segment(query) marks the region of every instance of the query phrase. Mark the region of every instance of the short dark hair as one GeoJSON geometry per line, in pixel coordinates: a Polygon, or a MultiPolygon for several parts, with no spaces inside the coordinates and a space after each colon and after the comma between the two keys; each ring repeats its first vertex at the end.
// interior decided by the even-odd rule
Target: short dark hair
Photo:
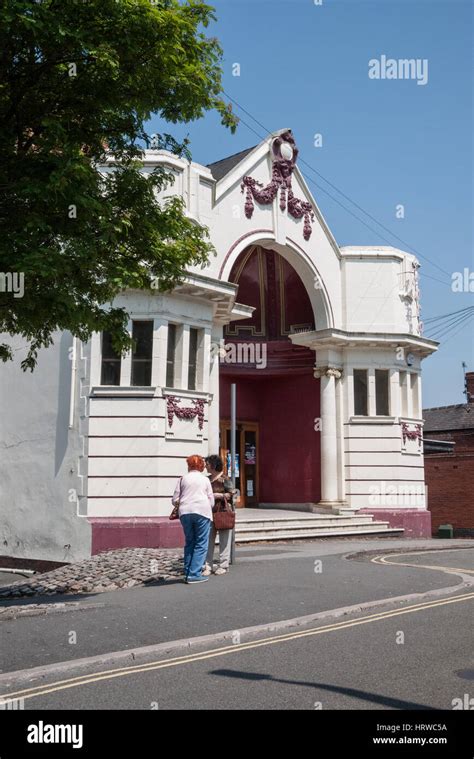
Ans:
{"type": "Polygon", "coordinates": [[[212,469],[213,469],[217,472],[223,472],[223,462],[221,457],[217,455],[211,455],[205,458],[206,464],[209,464],[212,469]]]}

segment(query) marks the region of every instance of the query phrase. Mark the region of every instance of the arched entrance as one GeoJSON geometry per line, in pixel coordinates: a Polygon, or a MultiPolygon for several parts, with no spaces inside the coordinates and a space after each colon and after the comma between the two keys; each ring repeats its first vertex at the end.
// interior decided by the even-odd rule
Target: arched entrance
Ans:
{"type": "Polygon", "coordinates": [[[290,334],[316,329],[314,313],[308,293],[299,274],[287,259],[274,249],[256,244],[246,247],[233,263],[228,279],[239,286],[237,301],[255,308],[252,318],[231,323],[226,327],[220,365],[220,452],[226,459],[230,445],[230,386],[234,381],[237,386],[237,406],[238,428],[237,440],[238,468],[237,486],[241,492],[241,507],[276,504],[290,506],[319,502],[321,496],[320,473],[320,437],[315,430],[315,421],[320,415],[319,380],[314,378],[315,355],[312,350],[292,344],[290,334]]]}

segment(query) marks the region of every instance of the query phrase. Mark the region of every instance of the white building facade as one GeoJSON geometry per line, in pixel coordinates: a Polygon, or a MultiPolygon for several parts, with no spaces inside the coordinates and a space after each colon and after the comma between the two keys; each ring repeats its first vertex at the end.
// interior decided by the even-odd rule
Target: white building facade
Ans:
{"type": "Polygon", "coordinates": [[[338,247],[297,167],[297,148],[290,130],[280,130],[255,147],[205,168],[162,151],[146,151],[144,171],[163,163],[176,177],[172,190],[184,199],[187,215],[208,228],[216,252],[204,270],[190,271],[184,282],[171,293],[129,291],[115,301],[130,314],[129,329],[136,348],[124,358],[115,355],[107,335],[96,334],[86,345],[64,333],[41,357],[35,374],[24,376],[16,364],[2,367],[3,502],[1,525],[4,554],[71,561],[111,547],[179,545],[182,540],[180,525],[168,521],[171,494],[190,454],[222,453],[226,464],[229,445],[229,384],[237,384],[239,485],[242,508],[271,507],[343,514],[370,513],[404,529],[407,536],[431,535],[425,494],[422,440],[421,360],[436,349],[436,343],[423,338],[419,306],[418,263],[413,255],[391,247],[338,247]]]}

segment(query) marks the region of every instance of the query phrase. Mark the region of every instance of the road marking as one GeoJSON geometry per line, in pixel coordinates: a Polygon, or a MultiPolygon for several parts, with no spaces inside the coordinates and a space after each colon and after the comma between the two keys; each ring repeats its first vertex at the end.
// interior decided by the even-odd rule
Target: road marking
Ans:
{"type": "Polygon", "coordinates": [[[326,633],[347,629],[372,622],[381,621],[406,614],[446,605],[470,600],[474,600],[474,592],[472,592],[434,601],[430,601],[417,604],[401,609],[377,613],[356,619],[298,632],[284,634],[251,642],[229,646],[165,660],[157,661],[146,664],[94,673],[51,683],[50,685],[44,685],[18,691],[0,696],[0,701],[20,697],[26,699],[37,697],[59,691],[125,676],[183,665],[258,648],[326,633]]]}
{"type": "Polygon", "coordinates": [[[386,554],[375,557],[371,559],[372,563],[396,566],[405,566],[419,568],[423,568],[440,571],[448,573],[453,573],[474,574],[474,570],[454,567],[445,567],[437,565],[425,565],[394,561],[389,561],[388,557],[406,556],[421,555],[429,553],[443,553],[447,551],[467,550],[469,549],[456,549],[436,549],[425,551],[412,552],[392,554],[386,554]]]}

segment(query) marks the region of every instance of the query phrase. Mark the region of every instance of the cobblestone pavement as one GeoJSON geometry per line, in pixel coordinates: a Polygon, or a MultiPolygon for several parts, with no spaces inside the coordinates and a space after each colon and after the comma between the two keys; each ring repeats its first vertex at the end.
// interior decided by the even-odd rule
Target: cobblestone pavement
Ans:
{"type": "Polygon", "coordinates": [[[183,576],[183,549],[127,548],[104,552],[78,563],[71,564],[40,574],[33,575],[27,579],[23,577],[7,586],[0,587],[0,599],[4,599],[42,595],[98,593],[141,585],[151,581],[165,581],[183,576]]]}

